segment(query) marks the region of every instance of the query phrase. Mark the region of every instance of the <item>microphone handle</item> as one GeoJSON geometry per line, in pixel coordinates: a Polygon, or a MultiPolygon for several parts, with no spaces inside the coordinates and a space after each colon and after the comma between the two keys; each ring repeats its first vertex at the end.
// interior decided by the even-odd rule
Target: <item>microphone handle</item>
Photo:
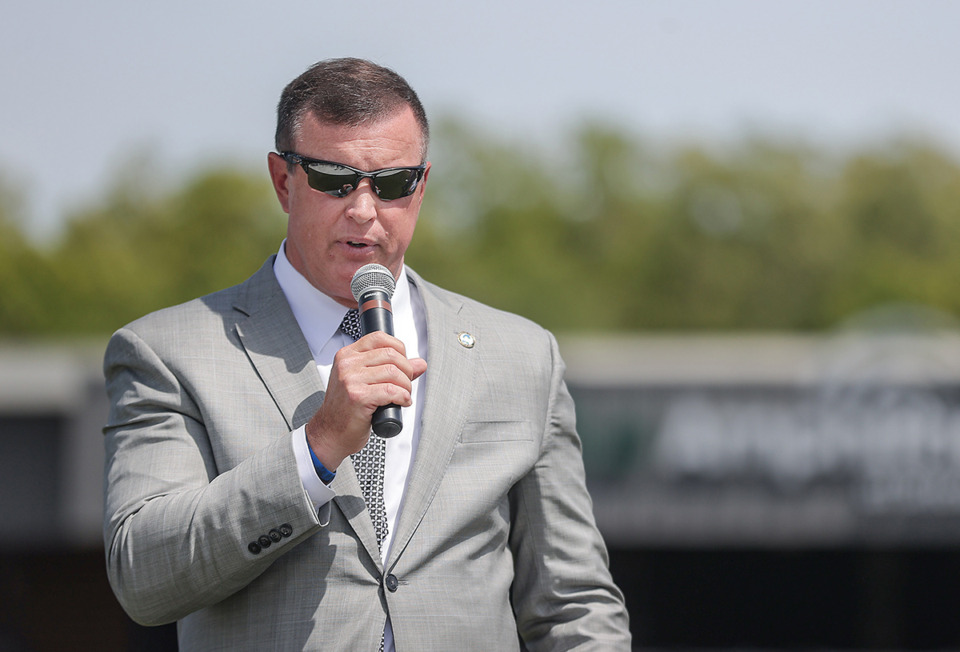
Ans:
{"type": "Polygon", "coordinates": [[[372,417],[372,428],[374,433],[378,436],[385,439],[394,437],[400,433],[403,427],[401,412],[401,407],[395,404],[388,404],[377,408],[372,417]]]}
{"type": "MultiPolygon", "coordinates": [[[[382,331],[390,335],[394,335],[392,312],[389,307],[389,296],[380,292],[371,292],[361,297],[359,301],[361,331],[362,335],[377,331],[382,331]]],[[[372,417],[372,427],[375,434],[382,438],[391,438],[399,434],[402,429],[401,407],[395,404],[388,404],[377,408],[372,417]]]]}

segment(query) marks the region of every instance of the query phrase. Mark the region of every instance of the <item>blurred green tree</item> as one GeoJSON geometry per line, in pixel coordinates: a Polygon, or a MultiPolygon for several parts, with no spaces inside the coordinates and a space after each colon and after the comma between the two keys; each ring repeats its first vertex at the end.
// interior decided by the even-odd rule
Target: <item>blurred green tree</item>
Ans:
{"type": "Polygon", "coordinates": [[[53,280],[30,303],[44,317],[34,322],[32,332],[44,334],[87,334],[108,332],[147,312],[235,284],[253,272],[269,254],[275,251],[285,232],[285,221],[266,176],[228,169],[204,170],[173,191],[160,194],[138,185],[134,178],[122,178],[100,204],[72,215],[56,242],[36,253],[30,271],[53,280]]]}
{"type": "MultiPolygon", "coordinates": [[[[823,330],[874,306],[897,302],[917,303],[955,315],[960,314],[960,295],[953,287],[960,261],[960,165],[934,146],[901,140],[845,155],[801,145],[751,138],[722,148],[653,144],[614,126],[586,122],[576,129],[563,147],[514,142],[447,119],[436,123],[427,198],[407,261],[429,280],[502,308],[529,316],[554,330],[723,329],[823,330]]],[[[278,248],[286,223],[265,173],[213,167],[194,173],[180,184],[146,188],[135,175],[121,175],[99,203],[69,215],[57,239],[39,244],[24,236],[23,205],[14,189],[0,181],[0,335],[22,336],[106,333],[144,313],[242,281],[278,248]]]]}

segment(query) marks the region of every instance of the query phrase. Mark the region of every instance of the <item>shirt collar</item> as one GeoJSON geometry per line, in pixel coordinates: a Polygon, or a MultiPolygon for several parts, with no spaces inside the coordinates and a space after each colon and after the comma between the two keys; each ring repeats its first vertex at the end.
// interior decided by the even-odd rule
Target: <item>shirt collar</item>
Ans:
{"type": "MultiPolygon", "coordinates": [[[[317,289],[292,266],[285,254],[285,239],[281,244],[274,263],[274,273],[315,359],[319,359],[320,352],[333,337],[340,335],[338,331],[340,324],[347,309],[330,297],[317,289]]],[[[405,266],[398,280],[391,304],[394,314],[408,315],[411,310],[410,290],[405,266]]]]}

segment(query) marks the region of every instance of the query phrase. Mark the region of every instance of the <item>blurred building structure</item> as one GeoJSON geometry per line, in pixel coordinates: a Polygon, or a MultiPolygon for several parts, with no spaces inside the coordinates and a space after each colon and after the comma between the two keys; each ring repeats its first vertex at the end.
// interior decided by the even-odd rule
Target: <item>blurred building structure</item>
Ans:
{"type": "Polygon", "coordinates": [[[849,333],[825,337],[752,335],[567,340],[563,348],[569,367],[567,378],[575,397],[598,517],[608,539],[631,545],[837,546],[842,545],[954,545],[960,542],[960,336],[952,333],[905,334],[849,333]]]}
{"type": "MultiPolygon", "coordinates": [[[[562,337],[569,387],[576,400],[585,461],[597,519],[610,547],[612,571],[627,597],[637,643],[662,648],[766,648],[903,649],[960,647],[960,626],[950,614],[960,595],[952,574],[960,568],[960,335],[950,329],[915,333],[842,332],[818,336],[765,335],[562,337]]],[[[106,585],[101,539],[102,427],[107,412],[99,365],[105,341],[72,345],[0,344],[0,469],[5,485],[0,504],[0,588],[11,606],[0,617],[0,649],[142,649],[168,641],[170,634],[131,626],[106,585]]]]}

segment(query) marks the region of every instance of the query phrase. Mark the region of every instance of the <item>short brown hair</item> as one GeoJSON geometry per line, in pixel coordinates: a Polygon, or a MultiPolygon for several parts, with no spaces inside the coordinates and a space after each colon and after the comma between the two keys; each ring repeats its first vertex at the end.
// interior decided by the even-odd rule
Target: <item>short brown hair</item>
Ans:
{"type": "Polygon", "coordinates": [[[425,160],[429,136],[429,127],[425,111],[416,93],[404,79],[394,71],[362,59],[352,58],[338,58],[318,62],[288,84],[283,91],[277,109],[278,114],[275,144],[279,152],[290,151],[305,114],[311,114],[320,121],[340,125],[357,126],[386,117],[406,105],[412,109],[422,133],[422,155],[425,160]]]}

